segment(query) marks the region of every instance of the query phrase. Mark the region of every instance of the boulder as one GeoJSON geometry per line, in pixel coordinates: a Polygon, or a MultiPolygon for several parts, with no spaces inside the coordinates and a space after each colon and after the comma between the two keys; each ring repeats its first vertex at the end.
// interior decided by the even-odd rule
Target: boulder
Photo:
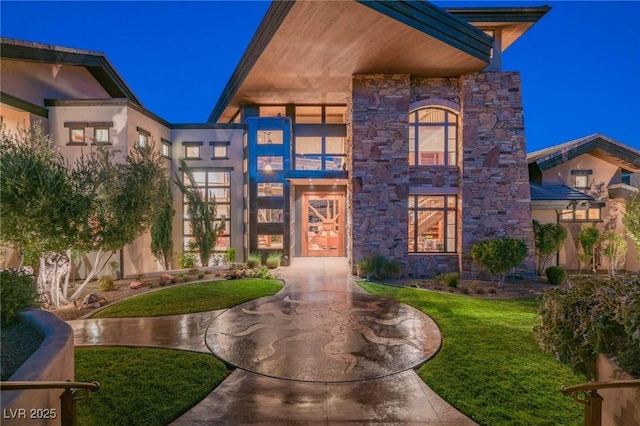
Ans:
{"type": "Polygon", "coordinates": [[[129,284],[129,288],[132,289],[137,289],[145,287],[149,284],[145,283],[147,282],[135,280],[129,284]]]}

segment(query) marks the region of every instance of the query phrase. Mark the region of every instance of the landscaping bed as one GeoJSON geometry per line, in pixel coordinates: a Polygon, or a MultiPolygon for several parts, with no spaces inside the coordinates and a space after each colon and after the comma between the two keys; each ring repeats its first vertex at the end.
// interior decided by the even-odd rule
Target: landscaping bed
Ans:
{"type": "Polygon", "coordinates": [[[11,376],[39,347],[43,340],[43,338],[38,331],[28,324],[23,322],[16,322],[9,324],[3,324],[0,330],[0,353],[1,357],[0,361],[1,381],[8,380],[11,376]]]}

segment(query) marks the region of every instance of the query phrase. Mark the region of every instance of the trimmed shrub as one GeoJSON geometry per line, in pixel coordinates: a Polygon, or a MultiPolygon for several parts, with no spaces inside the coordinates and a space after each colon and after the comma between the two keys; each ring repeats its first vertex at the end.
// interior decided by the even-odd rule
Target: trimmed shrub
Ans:
{"type": "Polygon", "coordinates": [[[281,264],[283,253],[279,252],[270,252],[266,260],[266,265],[269,269],[273,269],[278,268],[281,264]]]}
{"type": "Polygon", "coordinates": [[[36,289],[36,284],[33,276],[14,270],[4,270],[0,272],[0,316],[2,324],[6,324],[18,321],[18,312],[26,308],[34,307],[38,306],[37,300],[38,296],[36,289]]]}
{"type": "Polygon", "coordinates": [[[547,278],[548,283],[554,285],[560,285],[565,282],[566,277],[566,273],[564,269],[560,267],[556,266],[552,266],[546,269],[545,274],[547,278]]]}
{"type": "Polygon", "coordinates": [[[498,287],[501,287],[508,271],[520,265],[526,257],[528,249],[525,242],[521,240],[509,238],[501,238],[499,239],[492,239],[479,241],[472,246],[471,254],[473,259],[481,266],[486,269],[492,274],[492,280],[494,276],[498,278],[498,287]]]}
{"type": "Polygon", "coordinates": [[[99,279],[99,289],[102,291],[110,291],[115,289],[115,282],[112,276],[106,275],[102,275],[99,279]]]}
{"type": "Polygon", "coordinates": [[[386,278],[398,278],[401,274],[401,266],[396,262],[390,260],[382,256],[375,256],[359,260],[357,263],[358,276],[365,278],[372,278],[379,281],[383,281],[386,278]]]}
{"type": "Polygon", "coordinates": [[[248,257],[247,262],[246,262],[248,267],[251,268],[255,268],[261,265],[262,264],[262,260],[260,254],[256,253],[251,253],[248,257]]]}
{"type": "Polygon", "coordinates": [[[568,289],[547,289],[539,308],[540,324],[534,328],[534,334],[543,349],[553,354],[561,361],[569,365],[575,370],[583,372],[595,379],[595,364],[599,353],[608,355],[623,369],[635,377],[640,377],[640,275],[636,273],[613,278],[587,277],[573,279],[568,289]]]}

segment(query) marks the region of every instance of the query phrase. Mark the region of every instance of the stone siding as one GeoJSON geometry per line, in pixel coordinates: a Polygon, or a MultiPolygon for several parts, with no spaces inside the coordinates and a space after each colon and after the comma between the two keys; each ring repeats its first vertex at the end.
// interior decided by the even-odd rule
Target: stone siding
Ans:
{"type": "Polygon", "coordinates": [[[454,105],[460,106],[459,83],[458,78],[432,78],[412,77],[410,82],[411,86],[410,103],[413,109],[426,101],[432,101],[446,107],[451,107],[454,105]]]}
{"type": "Polygon", "coordinates": [[[381,255],[401,263],[406,257],[408,244],[407,203],[409,187],[408,150],[408,119],[410,80],[408,75],[394,75],[375,74],[352,76],[349,104],[351,117],[347,132],[351,147],[348,153],[348,167],[350,174],[348,193],[348,203],[352,224],[349,252],[354,266],[357,261],[370,256],[381,255]]]}
{"type": "Polygon", "coordinates": [[[414,188],[418,187],[423,190],[415,193],[434,194],[443,193],[455,195],[459,186],[460,176],[460,171],[458,167],[452,166],[409,166],[409,173],[411,190],[414,194],[414,188]]]}
{"type": "Polygon", "coordinates": [[[463,144],[462,161],[462,247],[461,268],[463,277],[468,278],[476,277],[480,271],[478,266],[471,258],[471,247],[476,241],[491,238],[509,237],[523,239],[529,248],[529,254],[519,273],[528,276],[535,276],[533,235],[525,141],[520,76],[518,72],[484,72],[462,76],[460,82],[462,105],[463,144]]]}

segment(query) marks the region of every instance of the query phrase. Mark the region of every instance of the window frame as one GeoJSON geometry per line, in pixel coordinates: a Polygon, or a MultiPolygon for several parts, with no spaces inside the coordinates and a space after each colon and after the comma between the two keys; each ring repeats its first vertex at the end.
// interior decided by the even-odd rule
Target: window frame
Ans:
{"type": "Polygon", "coordinates": [[[209,142],[209,144],[212,148],[212,155],[211,160],[229,159],[229,155],[230,141],[211,141],[213,142],[209,142]],[[216,150],[222,148],[224,148],[224,155],[216,155],[216,150]]]}
{"type": "Polygon", "coordinates": [[[431,255],[435,254],[439,255],[444,254],[458,254],[458,224],[459,220],[458,215],[458,196],[449,194],[410,194],[407,205],[408,209],[408,227],[407,232],[409,233],[411,223],[416,223],[420,212],[442,212],[444,224],[443,227],[442,250],[418,251],[419,243],[419,227],[414,225],[413,235],[408,235],[407,250],[408,254],[418,254],[422,255],[427,254],[431,255]],[[442,198],[443,203],[442,207],[419,207],[418,202],[419,197],[423,197],[442,198]],[[451,239],[448,234],[450,225],[448,218],[450,213],[453,213],[454,222],[452,226],[454,230],[453,241],[454,251],[447,250],[447,242],[451,239]],[[413,207],[409,207],[409,199],[414,198],[413,207]],[[449,200],[453,198],[453,206],[449,207],[449,200]],[[412,244],[414,249],[410,250],[412,244]],[[413,215],[413,222],[411,217],[413,215]]]}
{"type": "Polygon", "coordinates": [[[456,112],[443,107],[433,106],[428,106],[415,109],[409,113],[408,122],[409,128],[414,130],[414,137],[412,142],[409,137],[409,153],[414,152],[414,160],[409,162],[409,166],[425,167],[440,166],[457,166],[459,159],[458,147],[459,143],[459,114],[456,112]],[[443,164],[420,164],[420,128],[441,127],[443,130],[443,164]],[[426,110],[435,110],[444,112],[444,121],[440,122],[428,123],[419,122],[419,113],[426,110]],[[450,149],[450,135],[452,131],[455,137],[453,149],[450,149]],[[450,164],[450,157],[453,154],[455,158],[454,164],[450,164]],[[455,118],[455,122],[449,122],[450,114],[455,118]],[[412,123],[411,119],[411,115],[415,115],[412,123]],[[413,152],[411,149],[413,142],[413,152]]]}
{"type": "Polygon", "coordinates": [[[97,145],[111,145],[111,132],[109,127],[105,126],[97,126],[92,130],[94,130],[93,143],[97,145]],[[99,130],[105,130],[107,133],[107,140],[105,141],[99,141],[97,136],[99,130]]]}
{"type": "Polygon", "coordinates": [[[294,162],[294,170],[307,170],[305,169],[299,168],[299,160],[307,158],[319,157],[320,161],[320,169],[317,171],[344,171],[346,168],[346,161],[347,157],[346,150],[346,136],[328,136],[325,135],[321,136],[298,136],[294,138],[293,156],[294,162]],[[303,139],[306,138],[310,139],[315,138],[320,138],[320,152],[311,152],[303,154],[298,154],[298,139],[303,139]],[[344,153],[327,152],[327,138],[338,138],[343,139],[342,145],[344,153]],[[328,158],[342,158],[342,165],[340,169],[331,168],[327,168],[328,158]]]}
{"type": "Polygon", "coordinates": [[[198,160],[202,159],[202,148],[203,142],[194,142],[186,141],[182,143],[183,149],[184,158],[187,160],[198,160]],[[190,150],[192,150],[195,149],[195,155],[190,155],[190,150]]]}

